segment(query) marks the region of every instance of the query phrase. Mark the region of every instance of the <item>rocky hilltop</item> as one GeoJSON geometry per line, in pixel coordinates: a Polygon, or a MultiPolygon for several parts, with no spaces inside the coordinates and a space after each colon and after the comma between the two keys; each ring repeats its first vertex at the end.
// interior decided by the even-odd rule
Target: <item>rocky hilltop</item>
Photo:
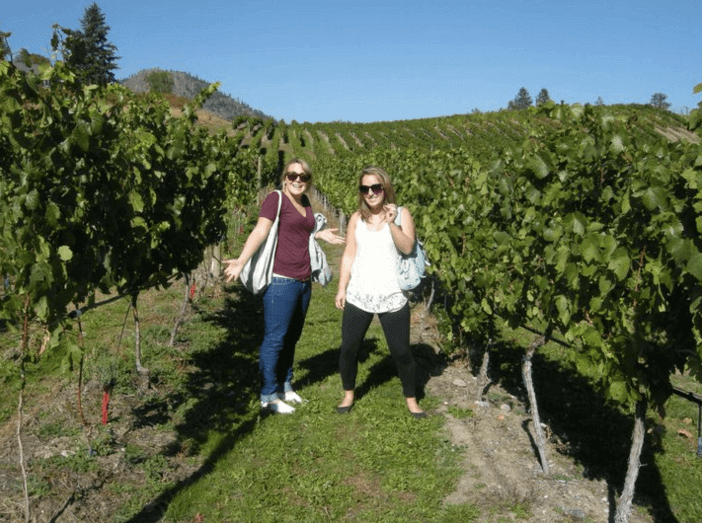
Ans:
{"type": "MultiPolygon", "coordinates": [[[[216,115],[227,120],[232,120],[240,115],[244,115],[265,118],[272,118],[259,110],[254,109],[245,103],[217,90],[212,97],[205,102],[204,108],[216,115]]],[[[173,81],[172,94],[178,96],[192,99],[204,88],[213,83],[201,79],[188,73],[177,71],[166,71],[170,74],[173,81]]],[[[136,92],[147,92],[150,87],[146,79],[152,72],[161,72],[161,69],[155,68],[141,71],[125,79],[119,80],[121,84],[136,92]]]]}

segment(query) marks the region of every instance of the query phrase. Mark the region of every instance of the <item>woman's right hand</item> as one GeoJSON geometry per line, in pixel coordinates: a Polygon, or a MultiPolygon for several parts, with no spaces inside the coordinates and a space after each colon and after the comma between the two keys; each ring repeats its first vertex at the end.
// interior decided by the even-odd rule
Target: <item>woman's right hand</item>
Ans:
{"type": "Polygon", "coordinates": [[[336,296],[335,300],[335,304],[338,309],[343,310],[345,306],[346,300],[346,291],[341,289],[339,289],[336,296]]]}
{"type": "Polygon", "coordinates": [[[383,206],[383,219],[388,223],[393,223],[397,215],[397,206],[394,204],[387,204],[383,206]]]}
{"type": "Polygon", "coordinates": [[[235,259],[222,260],[224,264],[228,264],[228,267],[225,268],[224,273],[226,277],[226,282],[230,282],[237,279],[243,269],[244,264],[240,262],[239,258],[235,259]]]}

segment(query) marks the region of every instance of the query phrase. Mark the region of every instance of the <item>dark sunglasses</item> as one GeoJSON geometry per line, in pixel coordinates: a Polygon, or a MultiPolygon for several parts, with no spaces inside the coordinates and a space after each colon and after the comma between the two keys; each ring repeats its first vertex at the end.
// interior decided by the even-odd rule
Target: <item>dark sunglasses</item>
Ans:
{"type": "Polygon", "coordinates": [[[310,175],[295,173],[287,173],[286,176],[289,181],[293,182],[297,180],[299,180],[305,183],[309,181],[311,177],[310,175]]]}
{"type": "Polygon", "coordinates": [[[382,185],[383,184],[374,184],[370,186],[362,185],[359,186],[359,190],[361,193],[365,195],[369,193],[370,190],[374,194],[379,194],[385,191],[382,185]]]}

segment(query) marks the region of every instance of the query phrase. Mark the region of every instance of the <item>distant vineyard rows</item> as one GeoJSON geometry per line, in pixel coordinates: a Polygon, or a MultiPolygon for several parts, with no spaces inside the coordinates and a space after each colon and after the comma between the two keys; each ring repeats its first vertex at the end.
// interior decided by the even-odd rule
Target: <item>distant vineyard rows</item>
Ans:
{"type": "MultiPolygon", "coordinates": [[[[327,155],[338,157],[367,153],[375,149],[434,151],[458,148],[469,149],[476,158],[484,159],[506,148],[519,144],[529,133],[535,122],[534,116],[524,111],[500,111],[493,113],[483,113],[393,122],[359,123],[338,122],[320,123],[277,122],[271,119],[240,117],[235,120],[234,125],[236,140],[241,146],[251,149],[264,156],[267,162],[276,163],[281,155],[294,155],[313,160],[327,155]]],[[[696,138],[689,133],[685,117],[646,105],[608,106],[609,113],[621,117],[635,117],[638,123],[635,132],[637,136],[657,137],[663,135],[672,140],[696,138]]]]}

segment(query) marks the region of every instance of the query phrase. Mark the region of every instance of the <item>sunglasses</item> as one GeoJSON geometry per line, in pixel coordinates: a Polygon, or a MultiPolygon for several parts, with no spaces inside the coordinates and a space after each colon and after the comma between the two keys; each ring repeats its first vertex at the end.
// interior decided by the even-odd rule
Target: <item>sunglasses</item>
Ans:
{"type": "Polygon", "coordinates": [[[373,194],[379,194],[385,191],[382,185],[383,184],[374,184],[370,186],[362,185],[359,186],[359,190],[362,194],[367,195],[371,190],[373,194]]]}
{"type": "Polygon", "coordinates": [[[293,181],[299,180],[305,183],[309,181],[311,177],[310,175],[295,173],[288,173],[287,172],[286,177],[290,182],[295,182],[293,181]]]}

